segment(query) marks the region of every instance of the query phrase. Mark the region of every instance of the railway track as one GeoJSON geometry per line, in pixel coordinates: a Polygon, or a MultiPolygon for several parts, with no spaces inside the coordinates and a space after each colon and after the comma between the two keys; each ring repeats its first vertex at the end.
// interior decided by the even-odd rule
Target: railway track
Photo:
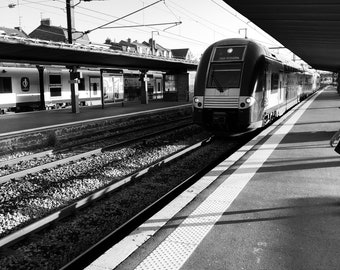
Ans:
{"type": "MultiPolygon", "coordinates": [[[[139,168],[132,168],[130,171],[130,176],[119,181],[115,181],[121,176],[115,177],[109,176],[109,182],[115,182],[111,185],[104,183],[105,186],[104,191],[100,190],[90,195],[79,201],[75,201],[70,205],[43,219],[39,219],[39,214],[35,214],[31,217],[38,219],[35,224],[24,227],[19,231],[17,231],[0,239],[0,249],[4,250],[4,249],[21,239],[47,226],[52,222],[56,222],[58,219],[63,218],[68,215],[73,211],[83,207],[87,204],[87,201],[92,201],[103,196],[108,192],[141,175],[147,172],[150,168],[142,164],[141,167],[147,167],[138,172],[134,172],[139,168]]],[[[127,140],[114,145],[110,145],[104,148],[93,150],[89,153],[81,154],[83,156],[81,162],[85,159],[85,155],[93,157],[95,155],[94,151],[97,151],[101,153],[110,152],[110,151],[117,152],[111,149],[121,148],[125,145],[133,144],[137,145],[137,142],[142,142],[142,144],[148,144],[148,139],[151,143],[153,136],[161,136],[162,133],[172,131],[185,126],[182,124],[175,127],[168,128],[164,130],[150,133],[141,137],[135,138],[132,140],[127,140]]],[[[5,220],[7,216],[3,216],[6,211],[6,204],[10,203],[16,206],[26,202],[21,203],[20,201],[21,197],[30,196],[33,194],[39,194],[44,193],[43,187],[39,187],[37,192],[32,188],[28,191],[14,195],[18,198],[11,201],[6,197],[7,188],[6,183],[0,186],[0,204],[2,205],[0,213],[0,220],[5,220]]],[[[37,177],[33,175],[43,175],[45,171],[49,170],[43,166],[43,168],[32,168],[38,171],[27,176],[26,180],[37,177]],[[42,174],[38,172],[42,170],[42,174]]],[[[170,155],[172,151],[176,152],[181,150],[185,151],[186,146],[181,146],[176,149],[171,151],[166,155],[170,155]]],[[[23,181],[17,180],[12,180],[16,183],[25,182],[23,178],[23,181]]],[[[16,187],[8,193],[17,192],[16,187]]],[[[166,159],[162,159],[161,163],[169,162],[166,159]]],[[[58,161],[61,168],[64,161],[58,161]]],[[[23,224],[28,223],[24,219],[21,223],[23,224]]],[[[53,183],[49,183],[47,185],[53,185],[53,183]]],[[[95,186],[95,190],[100,187],[95,186]]],[[[79,195],[84,197],[84,193],[79,195]]],[[[58,205],[54,208],[60,208],[58,205]]],[[[160,157],[155,158],[160,160],[160,157]]],[[[116,159],[119,161],[120,157],[116,159]]],[[[76,162],[72,161],[71,164],[76,162]]]]}
{"type": "MultiPolygon", "coordinates": [[[[52,223],[48,222],[36,230],[27,234],[28,239],[23,241],[23,238],[19,238],[2,246],[2,254],[6,255],[8,259],[4,261],[0,259],[0,263],[8,262],[11,256],[16,257],[16,263],[23,253],[31,254],[18,269],[26,269],[32,266],[32,264],[28,264],[27,260],[35,260],[40,261],[42,266],[45,262],[40,258],[37,250],[43,248],[38,252],[55,252],[60,253],[58,245],[63,245],[63,258],[59,258],[57,254],[45,254],[49,264],[53,257],[58,262],[66,263],[76,257],[73,251],[79,248],[85,250],[89,249],[94,243],[89,244],[91,238],[96,237],[101,234],[97,230],[104,231],[105,234],[112,230],[112,226],[119,228],[110,239],[118,237],[123,237],[127,230],[132,229],[141,221],[164,204],[188,185],[192,184],[195,179],[192,172],[202,168],[202,164],[193,164],[193,161],[200,155],[205,158],[208,152],[212,156],[214,151],[221,151],[221,143],[210,139],[206,139],[183,151],[176,153],[176,155],[154,164],[145,170],[130,176],[128,181],[135,180],[122,187],[109,187],[101,191],[101,194],[94,194],[58,212],[49,218],[52,223]],[[78,239],[82,241],[74,246],[66,240],[69,237],[78,239]],[[159,181],[163,184],[166,179],[166,191],[161,189],[159,181]],[[83,233],[86,237],[77,236],[77,231],[83,233]],[[178,179],[175,182],[171,179],[175,174],[178,179]],[[144,212],[132,219],[136,212],[144,212]],[[109,189],[116,190],[111,192],[113,195],[108,196],[109,189]],[[187,166],[187,172],[183,172],[184,168],[179,166],[187,166]],[[82,203],[88,204],[88,207],[81,206],[82,203]],[[42,247],[36,242],[44,242],[42,247]],[[163,197],[162,193],[169,193],[163,197]],[[202,151],[198,156],[195,153],[202,151]],[[57,239],[63,239],[62,243],[57,239]],[[98,202],[94,200],[101,198],[98,202]],[[108,230],[104,227],[110,226],[108,230]],[[106,209],[111,207],[111,211],[106,209]],[[100,212],[93,216],[95,212],[100,212]],[[34,251],[29,251],[32,247],[34,251]],[[143,192],[149,192],[149,195],[143,192]],[[184,178],[188,179],[183,182],[184,178]],[[198,148],[193,152],[194,148],[198,148]],[[14,242],[18,242],[13,246],[14,242]]],[[[230,149],[225,149],[221,152],[230,152],[235,145],[231,146],[228,142],[230,149]]],[[[54,267],[50,266],[51,269],[58,269],[54,267]]],[[[206,159],[203,164],[207,164],[206,159]]],[[[6,238],[13,237],[14,234],[6,238]]],[[[74,269],[72,265],[69,269],[74,269]]],[[[209,170],[208,166],[204,169],[209,170]]],[[[97,238],[95,242],[100,241],[97,238]]],[[[88,254],[85,256],[94,256],[88,254]]],[[[222,154],[219,152],[218,157],[222,154]]],[[[110,240],[106,245],[112,241],[110,240]]]]}
{"type": "MultiPolygon", "coordinates": [[[[147,207],[138,213],[116,229],[86,250],[74,259],[59,269],[61,270],[82,269],[89,265],[93,261],[115,244],[126,236],[135,229],[142,223],[161,209],[185,190],[200,179],[202,176],[208,172],[226,157],[223,155],[216,159],[197,171],[192,175],[184,180],[174,187],[168,192],[152,203],[147,207]]],[[[208,139],[209,141],[212,137],[208,139]]]]}
{"type": "Polygon", "coordinates": [[[119,133],[113,134],[106,133],[105,136],[98,138],[95,133],[92,138],[88,139],[84,142],[73,144],[64,148],[60,148],[55,150],[47,150],[13,159],[6,160],[0,162],[0,185],[13,179],[17,179],[25,176],[26,175],[33,174],[43,170],[48,169],[86,158],[92,155],[96,155],[109,149],[121,147],[125,145],[144,140],[157,135],[184,127],[190,124],[189,117],[168,122],[163,124],[151,125],[134,129],[133,134],[128,130],[119,133]],[[122,140],[121,136],[126,136],[126,140],[122,140]]]}
{"type": "Polygon", "coordinates": [[[17,242],[46,227],[64,218],[74,214],[74,212],[82,208],[107,195],[111,192],[141,176],[147,173],[154,168],[167,164],[175,159],[180,157],[193,151],[209,142],[213,137],[209,137],[197,143],[171,155],[133,174],[107,186],[61,209],[49,215],[38,221],[33,223],[28,226],[5,237],[0,240],[0,248],[7,248],[13,245],[17,242]]]}
{"type": "MultiPolygon", "coordinates": [[[[85,250],[99,241],[96,237],[113,231],[112,226],[119,227],[138,212],[142,211],[159,199],[159,195],[165,193],[163,185],[171,186],[166,188],[166,193],[177,185],[207,164],[209,158],[213,158],[215,152],[219,155],[232,152],[240,142],[220,142],[208,144],[203,141],[190,148],[198,147],[195,153],[202,151],[201,158],[189,153],[192,149],[185,147],[173,157],[168,157],[164,160],[160,160],[143,169],[115,182],[96,192],[76,200],[43,219],[38,219],[37,222],[3,237],[0,242],[0,252],[5,255],[0,261],[2,265],[10,264],[14,261],[18,262],[26,253],[29,257],[24,257],[21,269],[26,269],[31,267],[39,261],[39,265],[50,264],[52,258],[56,257],[55,265],[51,269],[58,263],[66,264],[85,250]],[[79,239],[79,243],[74,246],[65,240],[70,237],[79,239]],[[155,175],[160,172],[165,174],[154,180],[155,175]],[[177,179],[171,180],[177,169],[177,179]],[[63,250],[62,254],[57,255],[52,252],[62,252],[57,250],[63,250]],[[36,242],[43,242],[42,246],[36,242]],[[30,264],[31,259],[36,262],[30,264]],[[106,207],[113,208],[107,211],[106,207]],[[187,162],[187,157],[192,159],[187,162]],[[99,211],[99,215],[93,213],[99,211]],[[105,229],[106,225],[111,228],[105,229]],[[211,145],[212,149],[207,149],[211,145]],[[195,160],[199,159],[201,163],[195,160]],[[33,246],[34,250],[30,251],[33,246]]],[[[153,144],[152,140],[145,140],[143,144],[153,144]]],[[[160,206],[161,202],[165,203],[167,199],[162,199],[156,205],[160,206]]],[[[166,196],[168,198],[173,197],[176,192],[166,196]]],[[[147,212],[153,211],[153,206],[147,212]]],[[[192,180],[184,182],[189,184],[192,180]]],[[[129,225],[135,223],[136,219],[129,225]]],[[[183,144],[177,141],[178,145],[183,144]]],[[[124,235],[122,230],[120,235],[124,235]]]]}

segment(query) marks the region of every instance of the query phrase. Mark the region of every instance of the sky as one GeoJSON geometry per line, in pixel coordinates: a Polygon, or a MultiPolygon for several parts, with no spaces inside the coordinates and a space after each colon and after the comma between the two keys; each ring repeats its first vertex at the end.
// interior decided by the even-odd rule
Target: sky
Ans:
{"type": "MultiPolygon", "coordinates": [[[[89,31],[90,41],[96,43],[104,43],[107,38],[117,42],[129,39],[140,42],[148,41],[152,36],[157,43],[168,49],[188,48],[198,58],[210,44],[221,39],[237,37],[244,37],[247,33],[247,37],[262,43],[268,47],[282,46],[276,40],[268,35],[243,16],[235,11],[221,0],[165,0],[161,1],[155,0],[93,0],[89,2],[74,0],[74,13],[75,27],[77,31],[89,31]],[[100,27],[106,24],[106,29],[100,27]]],[[[66,11],[66,0],[0,0],[0,26],[11,28],[19,26],[28,34],[38,27],[42,18],[50,18],[52,25],[67,28],[66,11]]]]}

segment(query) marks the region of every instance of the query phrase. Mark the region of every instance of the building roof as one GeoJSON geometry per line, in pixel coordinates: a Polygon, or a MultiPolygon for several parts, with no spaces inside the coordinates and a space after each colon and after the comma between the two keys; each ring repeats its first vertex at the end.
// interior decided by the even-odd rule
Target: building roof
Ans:
{"type": "Polygon", "coordinates": [[[131,43],[131,41],[126,41],[122,40],[118,43],[121,44],[119,45],[131,47],[137,49],[137,48],[136,44],[131,43]]]}
{"type": "Polygon", "coordinates": [[[184,59],[186,59],[187,56],[189,51],[189,48],[184,48],[182,49],[171,49],[172,56],[175,58],[184,59]]]}
{"type": "Polygon", "coordinates": [[[28,35],[22,30],[16,29],[18,28],[12,29],[13,28],[0,27],[0,34],[12,36],[14,36],[28,38],[28,35]]]}
{"type": "MultiPolygon", "coordinates": [[[[50,21],[42,20],[40,25],[28,35],[32,38],[34,38],[58,42],[68,42],[68,36],[67,29],[64,28],[60,26],[54,26],[50,25],[50,21]]],[[[77,43],[85,44],[89,44],[90,42],[88,35],[81,32],[80,32],[73,30],[72,36],[73,40],[77,43]]]]}
{"type": "Polygon", "coordinates": [[[138,40],[135,41],[131,43],[134,44],[138,47],[150,48],[150,46],[144,43],[140,43],[136,41],[138,40]]]}

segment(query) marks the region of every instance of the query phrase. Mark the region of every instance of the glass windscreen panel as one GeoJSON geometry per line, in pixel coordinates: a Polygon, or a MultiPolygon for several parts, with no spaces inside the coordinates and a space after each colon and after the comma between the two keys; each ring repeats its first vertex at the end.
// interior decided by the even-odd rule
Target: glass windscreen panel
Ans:
{"type": "Polygon", "coordinates": [[[208,77],[207,86],[209,88],[225,89],[228,88],[238,88],[240,87],[240,83],[242,68],[242,64],[240,63],[238,64],[213,64],[211,65],[208,77]]]}
{"type": "Polygon", "coordinates": [[[247,47],[243,46],[222,46],[224,47],[219,47],[215,48],[214,56],[213,57],[212,61],[215,62],[224,61],[222,62],[231,61],[242,61],[244,57],[245,48],[247,47]]]}

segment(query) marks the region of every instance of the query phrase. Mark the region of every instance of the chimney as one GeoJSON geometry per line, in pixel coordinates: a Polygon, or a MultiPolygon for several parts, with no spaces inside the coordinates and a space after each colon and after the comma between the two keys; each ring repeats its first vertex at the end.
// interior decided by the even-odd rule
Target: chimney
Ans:
{"type": "Polygon", "coordinates": [[[154,54],[155,52],[156,47],[155,44],[156,46],[155,39],[154,41],[151,37],[149,40],[149,44],[151,48],[151,53],[154,54]]]}
{"type": "Polygon", "coordinates": [[[51,24],[50,18],[44,18],[46,19],[41,19],[41,25],[50,26],[50,22],[51,24]]]}
{"type": "Polygon", "coordinates": [[[131,38],[128,38],[127,41],[130,45],[131,42],[131,38]]]}

